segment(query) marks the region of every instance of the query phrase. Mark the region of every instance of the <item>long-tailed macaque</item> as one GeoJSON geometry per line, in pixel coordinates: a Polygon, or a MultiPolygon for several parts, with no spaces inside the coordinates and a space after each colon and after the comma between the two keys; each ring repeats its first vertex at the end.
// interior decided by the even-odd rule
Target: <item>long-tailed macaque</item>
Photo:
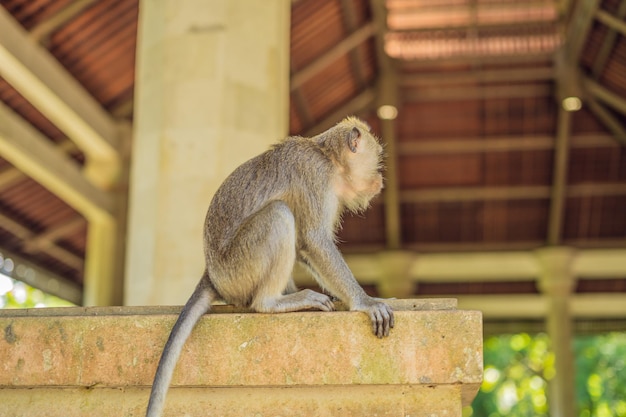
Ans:
{"type": "Polygon", "coordinates": [[[332,311],[334,307],[329,296],[307,289],[298,292],[292,278],[292,271],[296,261],[304,265],[324,290],[346,303],[351,310],[366,312],[371,319],[373,333],[379,337],[387,336],[394,325],[393,311],[388,305],[367,295],[357,282],[336,246],[335,237],[343,211],[361,212],[367,208],[371,199],[383,188],[382,165],[383,149],[366,124],[357,118],[349,117],[328,130],[312,138],[290,137],[238,167],[221,185],[209,206],[204,228],[204,249],[206,268],[198,285],[183,309],[169,336],[157,369],[146,416],[160,416],[164,405],[166,392],[183,345],[201,316],[209,311],[213,300],[220,299],[234,305],[248,307],[257,312],[278,313],[309,309],[332,311]]]}

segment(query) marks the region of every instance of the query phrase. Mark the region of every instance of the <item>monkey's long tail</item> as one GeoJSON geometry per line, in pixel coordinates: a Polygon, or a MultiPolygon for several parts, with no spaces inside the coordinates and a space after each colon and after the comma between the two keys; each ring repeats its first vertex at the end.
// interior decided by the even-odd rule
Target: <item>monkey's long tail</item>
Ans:
{"type": "Polygon", "coordinates": [[[216,298],[217,293],[208,280],[205,271],[205,275],[200,281],[190,298],[185,305],[172,329],[159,362],[151,392],[147,410],[146,417],[160,417],[164,407],[165,397],[169,387],[175,367],[183,347],[196,324],[203,315],[210,310],[212,300],[216,298]]]}

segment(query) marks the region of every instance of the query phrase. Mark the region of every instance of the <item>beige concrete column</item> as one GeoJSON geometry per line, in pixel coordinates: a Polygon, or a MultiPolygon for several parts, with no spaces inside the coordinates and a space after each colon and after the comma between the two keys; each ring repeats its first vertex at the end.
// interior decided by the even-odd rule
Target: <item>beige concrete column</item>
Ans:
{"type": "Polygon", "coordinates": [[[286,135],[288,123],[288,69],[290,2],[286,0],[266,0],[262,2],[243,0],[141,0],[140,5],[137,59],[137,86],[135,104],[135,125],[131,173],[129,226],[125,288],[125,304],[181,304],[187,299],[203,271],[202,226],[211,197],[223,180],[236,166],[264,150],[272,143],[286,135]]]}
{"type": "Polygon", "coordinates": [[[549,247],[537,251],[538,259],[542,268],[539,280],[539,288],[548,298],[547,306],[546,325],[551,341],[551,347],[555,357],[556,376],[550,381],[549,392],[549,399],[550,415],[556,417],[567,417],[575,415],[575,379],[574,360],[572,346],[572,322],[570,310],[570,296],[575,286],[575,279],[572,273],[573,249],[562,247],[549,247]]]}

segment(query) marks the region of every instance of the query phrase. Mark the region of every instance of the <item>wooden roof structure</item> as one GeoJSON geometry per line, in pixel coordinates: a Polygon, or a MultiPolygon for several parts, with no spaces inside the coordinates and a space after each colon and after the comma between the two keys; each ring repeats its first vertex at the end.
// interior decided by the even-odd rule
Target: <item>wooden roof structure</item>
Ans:
{"type": "MultiPolygon", "coordinates": [[[[347,217],[340,236],[345,253],[372,253],[386,249],[422,252],[530,251],[541,247],[564,245],[576,248],[626,248],[626,0],[293,0],[291,20],[290,134],[306,135],[322,131],[349,113],[364,117],[387,144],[388,161],[386,190],[365,216],[347,217]]],[[[80,141],[95,136],[106,150],[108,138],[119,124],[132,124],[138,0],[0,0],[0,253],[21,260],[33,270],[55,277],[79,292],[83,281],[88,220],[22,168],[25,160],[33,166],[60,173],[77,192],[77,198],[103,199],[97,187],[77,175],[89,157],[89,148],[80,141]]],[[[416,295],[463,293],[537,293],[534,281],[419,284],[416,295]]],[[[626,292],[626,275],[604,280],[579,281],[577,292],[626,292]]],[[[124,192],[126,184],[119,184],[117,191],[124,192]]]]}

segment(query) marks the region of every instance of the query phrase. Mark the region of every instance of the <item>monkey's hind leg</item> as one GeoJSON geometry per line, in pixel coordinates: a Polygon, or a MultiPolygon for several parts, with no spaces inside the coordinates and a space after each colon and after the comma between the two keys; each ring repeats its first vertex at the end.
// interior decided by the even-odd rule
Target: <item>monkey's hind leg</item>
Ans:
{"type": "Polygon", "coordinates": [[[332,302],[328,296],[306,289],[295,293],[291,277],[296,258],[296,228],[294,216],[289,207],[282,201],[272,201],[245,221],[230,246],[234,251],[229,258],[238,263],[229,268],[235,275],[230,278],[250,289],[250,307],[259,312],[289,312],[310,309],[329,311],[334,309],[332,302]]]}

